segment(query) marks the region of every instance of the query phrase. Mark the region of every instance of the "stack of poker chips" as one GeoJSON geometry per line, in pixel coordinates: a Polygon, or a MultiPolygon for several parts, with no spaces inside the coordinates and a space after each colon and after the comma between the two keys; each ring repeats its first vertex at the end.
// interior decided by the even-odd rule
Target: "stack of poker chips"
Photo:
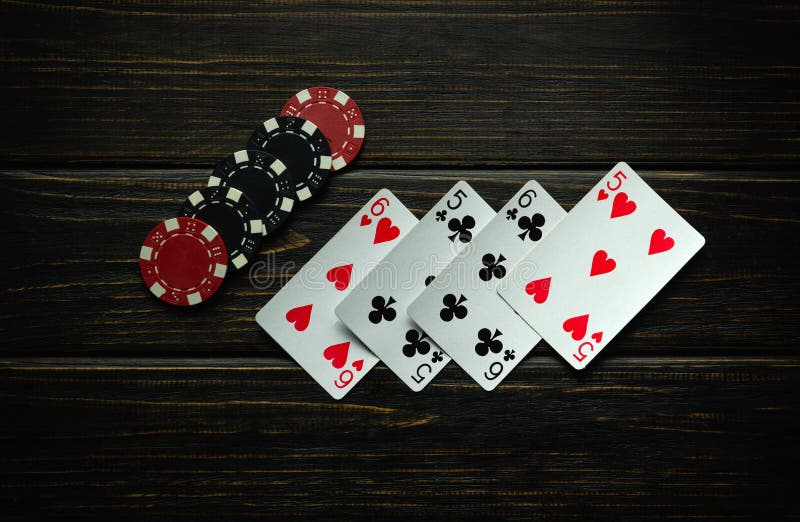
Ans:
{"type": "Polygon", "coordinates": [[[352,161],[361,149],[365,133],[363,116],[357,104],[344,92],[330,87],[313,87],[299,92],[286,103],[279,116],[263,122],[249,139],[245,148],[226,157],[217,164],[206,187],[189,194],[177,217],[163,221],[148,234],[140,250],[140,269],[145,283],[155,296],[171,305],[190,306],[206,301],[220,288],[227,274],[242,269],[256,256],[263,240],[280,229],[299,204],[310,199],[325,186],[332,172],[340,171],[352,161]]]}

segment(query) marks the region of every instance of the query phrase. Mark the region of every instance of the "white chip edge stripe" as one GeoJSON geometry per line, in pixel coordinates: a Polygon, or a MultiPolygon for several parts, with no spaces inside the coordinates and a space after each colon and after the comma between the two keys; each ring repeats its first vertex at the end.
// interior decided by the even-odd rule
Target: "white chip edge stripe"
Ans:
{"type": "Polygon", "coordinates": [[[199,190],[194,192],[189,195],[188,199],[192,206],[195,207],[201,202],[205,199],[204,198],[202,194],[199,190]]]}
{"type": "Polygon", "coordinates": [[[226,198],[234,202],[239,202],[242,196],[242,192],[239,190],[235,188],[231,187],[229,187],[226,196],[226,198]]]}
{"type": "Polygon", "coordinates": [[[152,247],[146,246],[144,244],[141,248],[140,253],[140,259],[147,260],[149,260],[148,261],[152,259],[152,253],[153,251],[152,247]]]}
{"type": "Polygon", "coordinates": [[[308,89],[304,89],[297,93],[295,96],[301,104],[302,103],[303,103],[311,98],[311,94],[309,93],[308,89]]]}
{"type": "Polygon", "coordinates": [[[342,105],[346,105],[350,99],[350,98],[347,94],[342,91],[338,91],[334,98],[335,101],[342,105]]]}
{"type": "Polygon", "coordinates": [[[254,220],[250,220],[250,227],[251,233],[262,234],[263,232],[263,221],[260,219],[256,219],[254,220]]]}
{"type": "Polygon", "coordinates": [[[237,164],[241,163],[245,163],[249,162],[249,156],[247,150],[241,150],[234,153],[234,159],[237,164]]]}
{"type": "Polygon", "coordinates": [[[166,291],[166,289],[156,281],[149,287],[150,291],[157,297],[160,298],[166,291]]]}
{"type": "Polygon", "coordinates": [[[307,120],[302,126],[300,130],[309,136],[311,136],[317,131],[318,127],[310,121],[307,120]]]}
{"type": "Polygon", "coordinates": [[[347,164],[347,162],[342,155],[333,160],[332,162],[332,166],[333,170],[338,170],[344,168],[347,164]]]}
{"type": "Polygon", "coordinates": [[[294,204],[294,200],[290,198],[282,198],[282,200],[280,206],[280,210],[288,212],[292,210],[294,204]]]}
{"type": "Polygon", "coordinates": [[[365,135],[365,126],[363,125],[354,125],[354,135],[353,133],[354,138],[359,139],[363,139],[365,135]]]}
{"type": "Polygon", "coordinates": [[[277,174],[281,174],[286,170],[286,166],[285,165],[281,160],[277,159],[270,165],[270,169],[274,171],[277,174]]]}
{"type": "Polygon", "coordinates": [[[296,192],[298,200],[300,201],[304,201],[311,197],[311,193],[308,187],[304,187],[296,192]]]}
{"type": "Polygon", "coordinates": [[[217,236],[218,234],[215,229],[209,225],[207,225],[203,230],[201,233],[209,242],[213,241],[217,236]]]}
{"type": "Polygon", "coordinates": [[[191,305],[195,305],[201,302],[202,302],[202,297],[200,293],[199,292],[196,292],[189,294],[186,296],[188,304],[191,305]]]}
{"type": "Polygon", "coordinates": [[[171,218],[164,221],[164,225],[167,232],[178,229],[179,227],[179,222],[177,218],[171,218]]]}
{"type": "Polygon", "coordinates": [[[220,178],[216,176],[212,175],[209,177],[208,186],[211,187],[215,187],[220,186],[221,182],[221,178],[220,178]]]}
{"type": "Polygon", "coordinates": [[[227,270],[227,265],[218,263],[216,263],[214,269],[214,276],[221,279],[224,278],[227,270]]]}
{"type": "Polygon", "coordinates": [[[240,269],[242,266],[246,265],[248,261],[246,257],[242,254],[238,254],[232,261],[233,266],[234,265],[236,269],[240,269]]]}
{"type": "Polygon", "coordinates": [[[331,168],[331,156],[327,155],[320,157],[320,169],[325,170],[330,170],[331,168]]]}
{"type": "Polygon", "coordinates": [[[276,118],[271,118],[263,123],[263,125],[265,129],[268,133],[273,131],[279,127],[276,118]]]}

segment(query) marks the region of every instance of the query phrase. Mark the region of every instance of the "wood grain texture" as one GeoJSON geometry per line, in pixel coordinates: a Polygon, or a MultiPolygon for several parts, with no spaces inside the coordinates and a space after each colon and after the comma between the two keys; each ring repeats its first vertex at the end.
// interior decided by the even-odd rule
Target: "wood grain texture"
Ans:
{"type": "Polygon", "coordinates": [[[604,165],[624,158],[639,165],[794,166],[800,157],[800,59],[795,51],[800,12],[791,2],[601,1],[596,0],[521,2],[463,0],[450,2],[251,2],[21,1],[0,1],[0,107],[7,124],[0,131],[0,161],[7,163],[120,162],[128,164],[206,165],[241,147],[258,122],[274,115],[294,92],[313,84],[331,84],[352,94],[365,112],[368,140],[358,162],[361,168],[420,166],[531,166],[558,163],[604,165]]]}
{"type": "Polygon", "coordinates": [[[6,521],[46,516],[126,519],[158,518],[205,520],[250,517],[290,519],[505,519],[520,520],[719,519],[774,520],[799,513],[783,481],[799,462],[795,450],[800,374],[800,358],[673,358],[601,360],[588,372],[576,373],[554,358],[529,361],[516,369],[497,391],[486,393],[451,365],[423,392],[415,395],[381,365],[341,402],[332,401],[294,365],[269,359],[209,360],[7,360],[0,362],[0,408],[6,421],[0,428],[0,500],[6,521]]]}
{"type": "Polygon", "coordinates": [[[800,59],[796,51],[800,9],[790,2],[543,0],[529,3],[500,0],[407,1],[177,2],[0,0],[0,177],[0,223],[5,249],[0,266],[0,515],[3,520],[229,520],[245,518],[323,520],[781,520],[800,516],[792,493],[800,401],[800,279],[797,275],[800,227],[800,59]],[[494,393],[485,393],[452,363],[423,393],[413,394],[381,364],[342,401],[334,401],[255,324],[254,314],[377,189],[387,186],[419,217],[458,179],[467,179],[496,210],[528,179],[536,179],[568,210],[618,160],[625,159],[708,240],[706,246],[584,372],[571,370],[543,342],[494,393]],[[242,146],[257,123],[274,115],[294,92],[312,84],[333,84],[356,98],[366,116],[367,140],[359,160],[263,246],[256,271],[234,275],[213,300],[194,310],[173,309],[152,298],[140,279],[137,258],[142,239],[157,222],[174,215],[187,194],[203,185],[214,162],[242,146]]]}
{"type": "MultiPolygon", "coordinates": [[[[536,179],[568,210],[606,171],[403,171],[381,170],[351,171],[335,177],[327,189],[311,204],[300,208],[283,230],[265,244],[253,271],[234,275],[215,298],[200,307],[187,310],[165,305],[151,296],[139,274],[138,253],[145,234],[161,220],[174,216],[187,194],[204,185],[209,171],[89,170],[25,170],[0,173],[0,206],[8,245],[13,245],[15,254],[4,256],[1,306],[7,355],[189,355],[225,356],[252,355],[286,357],[282,350],[255,324],[254,314],[381,186],[391,189],[419,218],[459,179],[466,179],[497,210],[527,179],[536,179]]],[[[642,171],[642,176],[707,238],[707,245],[622,333],[601,357],[647,354],[672,355],[797,353],[799,315],[797,270],[800,186],[795,172],[642,171]]]]}

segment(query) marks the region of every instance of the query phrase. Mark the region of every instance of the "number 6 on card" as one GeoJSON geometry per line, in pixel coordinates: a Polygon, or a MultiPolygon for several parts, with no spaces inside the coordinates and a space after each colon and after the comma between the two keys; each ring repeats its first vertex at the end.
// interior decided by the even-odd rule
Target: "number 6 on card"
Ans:
{"type": "Polygon", "coordinates": [[[417,220],[390,191],[383,189],[376,194],[257,314],[256,321],[333,397],[340,400],[379,360],[334,316],[334,309],[350,290],[356,286],[371,268],[381,260],[416,224],[417,220]]]}

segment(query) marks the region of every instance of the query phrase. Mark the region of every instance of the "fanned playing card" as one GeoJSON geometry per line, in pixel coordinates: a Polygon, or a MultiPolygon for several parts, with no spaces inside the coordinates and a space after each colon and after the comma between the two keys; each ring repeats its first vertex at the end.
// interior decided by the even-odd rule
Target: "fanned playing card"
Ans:
{"type": "Polygon", "coordinates": [[[451,358],[409,318],[406,310],[408,306],[452,259],[459,252],[466,248],[495,213],[465,181],[459,181],[450,190],[336,308],[336,314],[394,373],[414,391],[422,390],[441,370],[451,358]]]}
{"type": "Polygon", "coordinates": [[[619,163],[573,208],[557,229],[521,262],[498,292],[569,364],[578,369],[584,368],[690,259],[705,243],[704,238],[662,199],[626,163],[619,163]]]}
{"type": "Polygon", "coordinates": [[[552,197],[535,181],[529,181],[474,238],[469,246],[456,256],[447,268],[443,270],[408,308],[408,314],[446,353],[486,390],[493,390],[540,340],[540,336],[507,305],[496,292],[496,287],[507,275],[512,265],[521,259],[545,237],[566,214],[552,197]]]}
{"type": "Polygon", "coordinates": [[[333,312],[336,306],[363,278],[416,224],[417,220],[389,190],[382,189],[274,296],[256,315],[256,320],[286,351],[301,366],[335,399],[341,399],[379,360],[340,322],[333,312]]]}

